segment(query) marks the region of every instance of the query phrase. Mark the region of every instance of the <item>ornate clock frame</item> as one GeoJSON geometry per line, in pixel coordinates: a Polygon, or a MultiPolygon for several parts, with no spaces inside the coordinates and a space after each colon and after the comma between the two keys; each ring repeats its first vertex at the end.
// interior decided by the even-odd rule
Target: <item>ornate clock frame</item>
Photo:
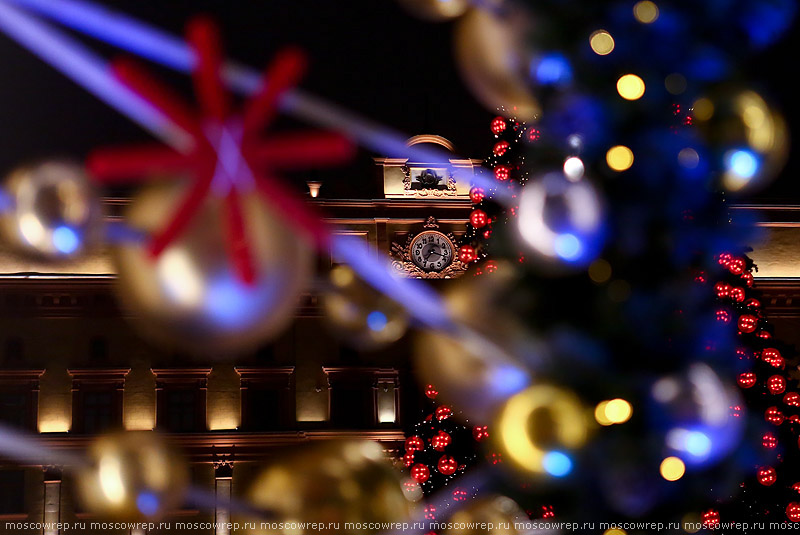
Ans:
{"type": "Polygon", "coordinates": [[[431,279],[450,279],[459,277],[465,273],[468,266],[458,259],[458,241],[452,233],[445,233],[441,231],[435,218],[431,216],[426,221],[421,232],[432,230],[443,233],[454,245],[453,259],[449,265],[440,271],[426,271],[417,266],[411,259],[411,243],[419,232],[409,235],[404,246],[393,241],[391,248],[391,253],[393,258],[392,266],[399,275],[410,278],[431,279]]]}

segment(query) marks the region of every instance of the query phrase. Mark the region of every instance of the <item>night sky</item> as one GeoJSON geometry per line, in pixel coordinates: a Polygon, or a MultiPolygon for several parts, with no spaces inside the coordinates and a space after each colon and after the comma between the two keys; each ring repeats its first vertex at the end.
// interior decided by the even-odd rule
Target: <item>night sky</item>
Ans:
{"type": "MultiPolygon", "coordinates": [[[[451,53],[452,23],[427,23],[410,16],[392,0],[351,0],[340,2],[317,0],[266,1],[262,0],[170,0],[164,1],[106,0],[102,3],[175,33],[181,33],[188,17],[201,12],[213,14],[221,23],[228,55],[260,70],[280,47],[291,43],[303,47],[310,55],[310,70],[301,85],[304,89],[408,134],[433,133],[450,138],[461,156],[482,158],[492,146],[487,124],[494,114],[480,107],[461,83],[451,53]]],[[[0,33],[0,170],[4,173],[19,164],[41,157],[66,156],[81,159],[93,147],[152,139],[149,135],[0,33]]],[[[753,62],[751,72],[769,88],[789,118],[790,127],[800,133],[800,120],[795,84],[789,83],[798,37],[796,28],[784,41],[753,62]]],[[[308,178],[323,179],[323,196],[348,197],[371,197],[381,195],[370,152],[362,150],[353,164],[332,171],[293,177],[299,183],[308,178]]],[[[760,194],[760,198],[800,202],[800,185],[795,177],[798,164],[795,156],[777,183],[760,194]]],[[[188,78],[152,65],[157,74],[191,97],[188,78]]],[[[117,51],[90,40],[91,45],[111,58],[117,51]]],[[[299,128],[305,125],[282,118],[276,128],[299,128]]]]}

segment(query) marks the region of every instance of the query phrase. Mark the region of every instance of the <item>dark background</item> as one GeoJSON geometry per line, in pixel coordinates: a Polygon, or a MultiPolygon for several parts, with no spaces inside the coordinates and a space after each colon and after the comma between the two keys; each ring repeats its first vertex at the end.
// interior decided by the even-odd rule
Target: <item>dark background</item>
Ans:
{"type": "MultiPolygon", "coordinates": [[[[462,84],[452,58],[451,23],[428,23],[410,16],[392,0],[292,0],[288,2],[258,0],[103,0],[103,4],[179,34],[190,15],[203,12],[213,14],[221,23],[228,55],[261,70],[277,49],[287,44],[299,45],[308,51],[311,63],[302,87],[326,99],[410,135],[434,132],[453,141],[460,156],[482,158],[490,149],[492,140],[487,123],[495,114],[481,108],[462,84]]],[[[66,156],[81,159],[93,147],[152,139],[149,135],[0,33],[0,173],[4,174],[15,166],[39,157],[66,156]]],[[[750,62],[749,70],[786,113],[789,123],[797,131],[799,114],[794,73],[798,39],[797,25],[782,42],[750,62]]],[[[330,171],[293,176],[294,180],[322,179],[324,197],[375,197],[382,193],[370,154],[362,149],[353,164],[330,171]]],[[[793,156],[782,176],[754,199],[778,202],[800,202],[800,185],[796,179],[797,158],[793,156]]],[[[152,65],[157,74],[190,97],[188,78],[152,65]]],[[[111,57],[117,50],[89,40],[91,46],[111,57]]],[[[305,127],[283,117],[275,128],[305,127]]]]}

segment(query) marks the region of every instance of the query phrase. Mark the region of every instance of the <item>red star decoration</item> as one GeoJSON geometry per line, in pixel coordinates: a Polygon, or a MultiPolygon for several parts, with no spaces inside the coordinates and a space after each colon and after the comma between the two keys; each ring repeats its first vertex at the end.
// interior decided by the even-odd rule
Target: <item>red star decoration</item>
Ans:
{"type": "Polygon", "coordinates": [[[326,244],[328,234],[318,217],[275,178],[276,172],[341,163],[350,158],[355,150],[352,143],[338,134],[316,131],[306,131],[262,138],[260,133],[275,117],[281,95],[297,83],[305,69],[306,59],[300,50],[289,48],[279,52],[264,73],[261,90],[244,103],[242,113],[233,113],[230,96],[221,81],[222,54],[217,27],[207,18],[195,18],[187,25],[187,40],[195,52],[197,60],[192,76],[199,107],[198,113],[136,64],[127,59],[114,62],[111,67],[118,79],[150,103],[189,136],[193,142],[190,150],[183,152],[158,144],[98,150],[89,156],[88,167],[95,181],[106,184],[138,182],[159,174],[188,171],[192,178],[191,187],[167,224],[153,235],[148,245],[148,252],[155,258],[183,232],[206,199],[213,195],[224,200],[225,229],[228,240],[228,255],[239,277],[251,284],[256,276],[240,200],[241,194],[255,191],[282,212],[285,220],[290,221],[310,235],[317,244],[326,244]]]}

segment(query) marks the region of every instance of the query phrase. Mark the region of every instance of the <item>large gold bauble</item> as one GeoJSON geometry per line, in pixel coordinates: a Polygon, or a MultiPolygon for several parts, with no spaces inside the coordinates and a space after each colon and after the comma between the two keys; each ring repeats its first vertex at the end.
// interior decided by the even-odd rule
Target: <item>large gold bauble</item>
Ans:
{"type": "Polygon", "coordinates": [[[326,319],[332,331],[356,347],[367,349],[376,349],[396,341],[406,332],[408,324],[408,316],[403,308],[361,280],[349,266],[338,265],[331,270],[329,287],[321,298],[326,319]]]}
{"type": "Polygon", "coordinates": [[[87,510],[107,518],[131,522],[158,519],[168,512],[181,506],[188,481],[188,469],[183,459],[168,446],[159,434],[148,431],[119,432],[98,437],[89,448],[88,455],[90,464],[79,471],[76,479],[78,496],[87,510]]]}
{"type": "Polygon", "coordinates": [[[381,446],[371,441],[343,441],[337,440],[305,446],[266,469],[255,480],[248,493],[249,501],[257,507],[273,511],[276,522],[308,523],[321,522],[321,531],[310,527],[306,530],[294,525],[275,530],[254,531],[254,533],[280,533],[302,535],[306,533],[357,534],[382,531],[380,523],[408,521],[410,505],[404,494],[399,474],[385,458],[381,446]],[[338,529],[330,528],[328,523],[338,523],[338,529]]]}
{"type": "Polygon", "coordinates": [[[2,186],[0,193],[0,230],[4,240],[18,252],[47,260],[61,260],[79,255],[98,240],[102,219],[99,201],[83,169],[75,164],[57,161],[48,161],[38,164],[20,168],[11,173],[2,186]]]}
{"type": "MultiPolygon", "coordinates": [[[[693,104],[692,115],[699,131],[708,143],[716,160],[716,168],[721,169],[720,184],[728,192],[749,192],[763,187],[776,177],[786,164],[790,145],[788,131],[784,117],[759,94],[752,89],[730,86],[722,86],[697,99],[693,104]]],[[[696,165],[693,160],[687,160],[687,164],[696,165]]]]}
{"type": "Polygon", "coordinates": [[[453,19],[458,17],[465,13],[470,6],[469,0],[399,0],[400,4],[411,13],[422,19],[433,21],[441,21],[453,19]]]}
{"type": "MultiPolygon", "coordinates": [[[[311,255],[307,244],[257,194],[244,194],[241,198],[246,234],[256,272],[256,281],[249,285],[236,274],[229,258],[222,198],[209,197],[180,236],[155,259],[149,254],[144,243],[127,243],[115,247],[113,256],[119,277],[118,287],[124,302],[131,310],[145,333],[164,343],[195,353],[219,357],[229,356],[254,349],[287,325],[291,318],[301,292],[307,285],[310,273],[311,255]]],[[[127,218],[129,225],[148,232],[163,228],[182,197],[183,188],[161,185],[147,188],[132,203],[127,218]]]]}
{"type": "Polygon", "coordinates": [[[447,309],[451,316],[467,327],[470,336],[431,330],[419,332],[414,343],[414,367],[423,384],[432,384],[439,392],[439,401],[456,406],[475,424],[486,423],[509,396],[525,388],[530,382],[528,371],[512,356],[514,349],[520,349],[528,343],[523,329],[513,317],[503,313],[494,300],[513,280],[513,265],[501,264],[496,274],[458,279],[444,296],[447,309]]]}
{"type": "Polygon", "coordinates": [[[488,495],[471,501],[469,506],[453,514],[448,521],[449,527],[442,534],[447,535],[516,535],[522,532],[527,532],[527,529],[517,530],[515,524],[530,522],[528,517],[516,502],[506,496],[488,495]],[[495,529],[490,530],[486,527],[491,524],[495,529]]]}
{"type": "Polygon", "coordinates": [[[475,97],[490,111],[501,109],[504,114],[526,121],[534,120],[539,116],[541,109],[538,101],[531,92],[527,79],[532,54],[525,44],[524,36],[526,32],[523,26],[528,17],[506,14],[502,18],[488,10],[474,9],[458,20],[455,35],[455,56],[463,78],[475,97]]]}

